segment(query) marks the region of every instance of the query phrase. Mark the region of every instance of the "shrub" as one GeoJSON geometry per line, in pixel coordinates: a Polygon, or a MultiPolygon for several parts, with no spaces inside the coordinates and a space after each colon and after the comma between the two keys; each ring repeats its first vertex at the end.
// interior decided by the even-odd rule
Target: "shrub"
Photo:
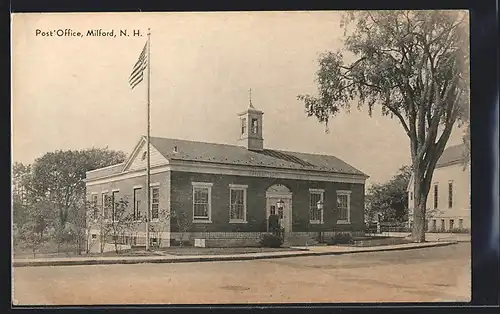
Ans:
{"type": "Polygon", "coordinates": [[[194,242],[193,244],[190,240],[183,240],[182,242],[176,239],[170,239],[170,244],[171,246],[186,247],[194,246],[194,242]]]}
{"type": "Polygon", "coordinates": [[[366,223],[364,229],[364,233],[377,233],[378,229],[377,228],[377,224],[375,223],[366,223]]]}
{"type": "Polygon", "coordinates": [[[277,248],[281,247],[282,243],[283,245],[283,240],[279,237],[275,235],[271,234],[266,234],[262,236],[260,240],[260,244],[262,247],[277,248]]]}
{"type": "Polygon", "coordinates": [[[332,236],[332,244],[350,244],[354,243],[354,242],[350,233],[338,233],[340,234],[336,234],[333,238],[332,236]]]}

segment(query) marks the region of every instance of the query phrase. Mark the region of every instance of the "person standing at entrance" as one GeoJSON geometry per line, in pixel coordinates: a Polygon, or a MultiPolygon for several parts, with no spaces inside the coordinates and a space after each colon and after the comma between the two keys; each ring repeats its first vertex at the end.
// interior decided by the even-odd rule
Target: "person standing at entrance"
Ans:
{"type": "Polygon", "coordinates": [[[269,231],[274,235],[279,236],[279,227],[280,229],[279,222],[279,218],[276,214],[275,211],[271,211],[270,215],[268,219],[269,227],[269,231]]]}

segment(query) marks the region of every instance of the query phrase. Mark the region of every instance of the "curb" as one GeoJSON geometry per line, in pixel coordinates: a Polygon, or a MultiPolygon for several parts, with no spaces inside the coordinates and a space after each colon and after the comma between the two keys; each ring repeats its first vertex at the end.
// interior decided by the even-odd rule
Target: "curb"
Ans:
{"type": "Polygon", "coordinates": [[[427,245],[408,247],[393,247],[377,249],[363,249],[354,251],[334,252],[316,252],[306,251],[298,249],[297,253],[271,255],[251,256],[240,255],[224,256],[216,256],[206,257],[200,256],[196,257],[174,258],[155,258],[133,259],[87,260],[74,261],[70,260],[66,260],[52,261],[48,260],[36,261],[13,261],[12,267],[30,267],[53,266],[67,266],[90,265],[103,265],[126,264],[162,263],[179,263],[202,262],[227,261],[243,261],[250,260],[271,259],[295,257],[326,256],[324,255],[339,255],[374,252],[398,251],[436,247],[448,246],[459,243],[456,241],[449,242],[444,242],[427,245]]]}

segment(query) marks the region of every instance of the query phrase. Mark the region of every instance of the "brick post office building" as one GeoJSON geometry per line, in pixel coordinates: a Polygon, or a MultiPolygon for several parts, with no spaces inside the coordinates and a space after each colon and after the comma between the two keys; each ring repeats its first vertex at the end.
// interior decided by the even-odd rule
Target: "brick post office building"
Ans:
{"type": "MultiPolygon", "coordinates": [[[[237,116],[240,124],[239,145],[218,144],[156,137],[150,137],[151,183],[151,225],[164,224],[160,234],[150,234],[150,243],[169,246],[181,237],[194,243],[196,239],[204,239],[205,246],[244,246],[257,244],[260,236],[268,231],[268,216],[274,211],[280,218],[286,240],[316,237],[321,231],[325,237],[339,231],[359,234],[363,232],[364,222],[364,212],[365,182],[368,176],[345,162],[333,156],[283,151],[264,148],[263,137],[263,113],[251,106],[237,116]],[[159,212],[171,213],[166,221],[159,222],[159,212]],[[187,224],[182,224],[184,230],[179,230],[178,217],[185,217],[187,224]],[[335,216],[339,216],[337,226],[333,228],[335,216]],[[323,208],[317,205],[322,200],[323,208]]],[[[102,205],[105,199],[127,197],[129,209],[140,220],[145,217],[146,197],[145,185],[147,156],[146,140],[143,136],[126,162],[112,166],[87,172],[86,183],[88,198],[96,204],[102,205]]],[[[144,225],[137,227],[138,232],[125,239],[126,243],[145,244],[144,225]]],[[[97,239],[98,229],[92,229],[92,238],[97,239]]]]}

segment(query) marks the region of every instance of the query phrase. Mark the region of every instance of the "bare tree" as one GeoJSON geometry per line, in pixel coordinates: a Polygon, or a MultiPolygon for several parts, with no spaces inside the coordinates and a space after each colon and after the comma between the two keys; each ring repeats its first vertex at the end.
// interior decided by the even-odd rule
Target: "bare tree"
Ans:
{"type": "MultiPolygon", "coordinates": [[[[88,230],[96,229],[99,234],[99,250],[101,254],[104,253],[104,249],[110,235],[112,231],[109,221],[108,217],[104,215],[104,211],[107,210],[111,202],[107,197],[105,203],[101,205],[94,203],[90,206],[87,212],[87,216],[88,230]]],[[[87,251],[90,251],[90,247],[88,247],[87,251]]]]}
{"type": "Polygon", "coordinates": [[[132,245],[136,245],[135,239],[137,239],[139,231],[140,225],[141,227],[142,220],[139,220],[136,216],[135,219],[129,223],[128,228],[127,234],[130,240],[130,244],[132,245]]]}
{"type": "Polygon", "coordinates": [[[100,221],[102,218],[102,207],[97,204],[91,200],[86,202],[85,211],[85,219],[84,230],[82,231],[84,234],[86,246],[86,254],[89,254],[95,242],[93,241],[92,236],[92,229],[94,228],[100,231],[101,227],[100,221]]]}
{"type": "Polygon", "coordinates": [[[121,244],[124,244],[122,240],[130,229],[131,226],[135,224],[135,219],[133,214],[127,210],[129,201],[128,203],[127,197],[123,197],[117,200],[113,199],[113,197],[108,198],[110,203],[109,207],[110,211],[110,218],[107,222],[110,229],[110,233],[115,248],[115,252],[118,253],[121,251],[121,244]]]}
{"type": "Polygon", "coordinates": [[[154,219],[152,219],[152,223],[148,226],[150,226],[150,231],[153,236],[153,237],[157,239],[157,246],[161,248],[162,235],[169,225],[170,221],[170,212],[164,209],[159,209],[158,213],[158,217],[154,219]]]}
{"type": "Polygon", "coordinates": [[[173,210],[172,215],[172,216],[175,221],[178,232],[180,236],[180,244],[178,244],[182,247],[184,243],[184,239],[185,233],[189,231],[192,225],[192,223],[187,214],[183,211],[179,213],[174,212],[173,210]]]}

